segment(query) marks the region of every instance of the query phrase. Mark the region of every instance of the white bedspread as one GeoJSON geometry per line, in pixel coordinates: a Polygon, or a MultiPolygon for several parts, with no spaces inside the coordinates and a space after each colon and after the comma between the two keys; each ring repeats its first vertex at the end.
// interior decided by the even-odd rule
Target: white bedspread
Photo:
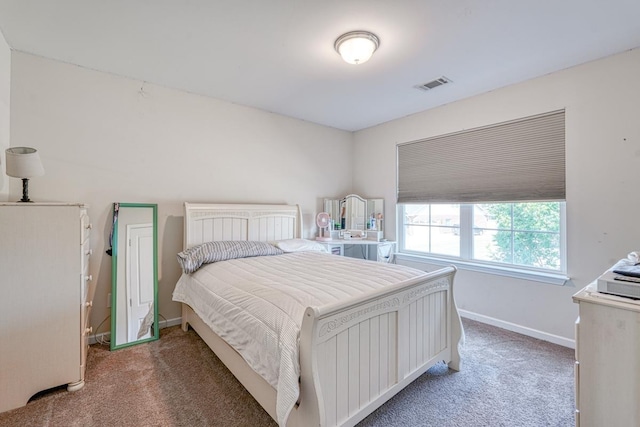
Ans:
{"type": "Polygon", "coordinates": [[[300,372],[298,350],[299,335],[304,312],[308,306],[319,307],[325,304],[340,301],[424,274],[423,271],[397,265],[366,261],[316,252],[301,252],[281,255],[237,259],[205,265],[190,275],[183,274],[177,284],[173,294],[173,300],[189,304],[212,330],[238,351],[251,367],[277,390],[277,422],[283,426],[299,395],[298,381],[300,372]]]}

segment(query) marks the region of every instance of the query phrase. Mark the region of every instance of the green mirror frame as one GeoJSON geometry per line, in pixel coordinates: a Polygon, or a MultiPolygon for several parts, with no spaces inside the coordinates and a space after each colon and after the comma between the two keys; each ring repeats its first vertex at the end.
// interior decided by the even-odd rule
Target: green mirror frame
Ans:
{"type": "MultiPolygon", "coordinates": [[[[157,204],[131,203],[113,203],[113,226],[112,249],[112,280],[111,303],[111,326],[110,349],[115,350],[159,339],[158,306],[158,247],[157,214],[157,204]],[[124,237],[119,235],[119,227],[128,225],[119,223],[124,209],[149,209],[152,217],[153,264],[152,268],[153,284],[153,301],[151,306],[153,314],[150,309],[145,318],[146,323],[152,321],[149,325],[149,332],[145,334],[151,336],[134,340],[122,340],[117,335],[117,331],[122,330],[122,326],[118,327],[118,321],[122,315],[118,313],[118,303],[122,304],[122,297],[119,298],[118,290],[127,284],[118,286],[118,278],[126,274],[123,269],[127,269],[125,255],[119,256],[119,242],[124,237]]],[[[144,224],[130,224],[134,225],[144,225],[148,227],[147,220],[144,224]]],[[[128,303],[131,307],[131,299],[128,303]]],[[[130,325],[125,325],[126,329],[130,325]]]]}

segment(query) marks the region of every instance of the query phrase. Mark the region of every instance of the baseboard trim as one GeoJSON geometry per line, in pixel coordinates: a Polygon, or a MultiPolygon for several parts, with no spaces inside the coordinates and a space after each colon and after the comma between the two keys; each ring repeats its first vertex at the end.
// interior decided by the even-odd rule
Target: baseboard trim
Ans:
{"type": "Polygon", "coordinates": [[[181,317],[177,317],[179,318],[175,318],[166,320],[159,321],[161,330],[162,329],[168,327],[179,325],[181,325],[181,317]]]}
{"type": "MultiPolygon", "coordinates": [[[[90,336],[88,341],[90,345],[98,343],[102,343],[109,342],[110,338],[110,332],[103,332],[105,333],[95,334],[90,336]]],[[[173,326],[180,325],[181,323],[181,317],[165,320],[159,320],[160,329],[162,329],[173,326]]]]}
{"type": "MultiPolygon", "coordinates": [[[[570,348],[575,349],[575,340],[559,336],[519,325],[484,315],[460,309],[458,309],[460,316],[483,323],[487,324],[545,341],[570,348]]],[[[181,324],[181,317],[171,319],[159,321],[161,329],[181,324]]],[[[89,340],[89,344],[94,344],[98,342],[97,337],[108,340],[110,336],[110,331],[96,335],[92,335],[89,340]]]]}
{"type": "Polygon", "coordinates": [[[526,327],[494,318],[465,310],[458,309],[461,316],[466,318],[508,330],[555,344],[570,348],[575,349],[575,340],[563,337],[526,327]]]}

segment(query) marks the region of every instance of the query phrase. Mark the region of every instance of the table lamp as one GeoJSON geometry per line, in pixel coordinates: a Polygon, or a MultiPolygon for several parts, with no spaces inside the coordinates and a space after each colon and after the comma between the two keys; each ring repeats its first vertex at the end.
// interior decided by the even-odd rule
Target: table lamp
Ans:
{"type": "Polygon", "coordinates": [[[28,195],[28,182],[29,178],[40,176],[44,175],[44,170],[38,153],[36,149],[28,147],[13,147],[6,150],[6,174],[9,176],[22,179],[23,185],[23,195],[20,202],[30,202],[28,195]]]}

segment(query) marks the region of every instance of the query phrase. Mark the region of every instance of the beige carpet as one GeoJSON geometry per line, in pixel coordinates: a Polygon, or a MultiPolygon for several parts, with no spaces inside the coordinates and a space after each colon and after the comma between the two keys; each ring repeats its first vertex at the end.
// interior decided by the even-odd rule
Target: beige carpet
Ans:
{"type": "MultiPolygon", "coordinates": [[[[193,331],[184,334],[177,326],[162,330],[160,341],[111,352],[105,346],[94,345],[89,352],[86,386],[78,392],[68,393],[64,388],[48,391],[37,396],[24,407],[0,414],[0,426],[276,426],[274,422],[244,389],[193,331]]],[[[573,426],[573,354],[572,350],[464,319],[467,342],[462,352],[464,369],[456,374],[441,363],[421,377],[363,421],[359,427],[388,426],[518,426],[573,426]]]]}

